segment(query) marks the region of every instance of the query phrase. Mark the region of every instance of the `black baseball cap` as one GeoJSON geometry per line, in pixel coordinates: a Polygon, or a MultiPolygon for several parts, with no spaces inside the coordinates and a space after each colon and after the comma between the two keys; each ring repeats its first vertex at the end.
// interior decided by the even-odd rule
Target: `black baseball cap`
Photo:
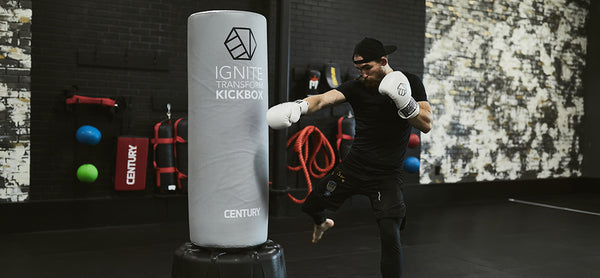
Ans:
{"type": "Polygon", "coordinates": [[[355,46],[354,50],[353,57],[357,55],[364,57],[362,60],[354,61],[355,64],[359,64],[369,62],[375,60],[392,53],[398,48],[393,45],[383,45],[380,41],[373,38],[369,38],[367,37],[362,40],[355,46]]]}

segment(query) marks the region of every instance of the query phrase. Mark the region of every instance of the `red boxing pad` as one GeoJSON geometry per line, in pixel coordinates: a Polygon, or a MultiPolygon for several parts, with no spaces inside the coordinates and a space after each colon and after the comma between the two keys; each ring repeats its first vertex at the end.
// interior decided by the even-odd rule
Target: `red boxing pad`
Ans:
{"type": "Polygon", "coordinates": [[[418,135],[414,133],[411,133],[410,136],[408,144],[408,147],[413,148],[418,147],[420,143],[420,139],[418,135]]]}
{"type": "Polygon", "coordinates": [[[148,149],[148,138],[142,137],[118,137],[116,162],[115,181],[115,190],[120,191],[127,191],[144,190],[146,182],[146,173],[148,149]]]}

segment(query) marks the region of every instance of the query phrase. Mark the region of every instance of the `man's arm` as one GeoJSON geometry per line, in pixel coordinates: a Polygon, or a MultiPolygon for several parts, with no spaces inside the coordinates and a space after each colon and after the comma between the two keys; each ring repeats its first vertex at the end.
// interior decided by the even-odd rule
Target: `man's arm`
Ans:
{"type": "MultiPolygon", "coordinates": [[[[405,119],[414,127],[425,133],[429,132],[431,128],[432,116],[431,107],[427,101],[416,101],[412,95],[412,86],[406,75],[399,71],[394,71],[387,74],[382,80],[379,86],[378,90],[380,93],[389,97],[393,100],[399,110],[398,109],[398,114],[401,118],[405,119]]],[[[423,96],[425,96],[424,89],[420,80],[416,85],[420,85],[416,91],[417,93],[422,92],[423,96]]]]}
{"type": "Polygon", "coordinates": [[[430,105],[427,101],[420,101],[416,103],[419,105],[419,113],[416,117],[408,119],[407,120],[412,126],[416,128],[425,133],[428,133],[431,129],[432,119],[433,121],[432,113],[430,105]]]}
{"type": "Polygon", "coordinates": [[[345,97],[341,92],[334,89],[321,94],[308,97],[303,100],[298,100],[294,102],[287,102],[276,105],[272,107],[267,111],[266,118],[269,126],[274,129],[281,129],[286,128],[297,122],[300,119],[301,115],[312,113],[326,107],[340,103],[345,101],[345,97]]]}
{"type": "Polygon", "coordinates": [[[324,93],[310,96],[303,100],[308,102],[308,110],[306,114],[312,113],[324,108],[334,105],[339,104],[346,101],[344,94],[339,91],[335,89],[333,89],[324,93]]]}

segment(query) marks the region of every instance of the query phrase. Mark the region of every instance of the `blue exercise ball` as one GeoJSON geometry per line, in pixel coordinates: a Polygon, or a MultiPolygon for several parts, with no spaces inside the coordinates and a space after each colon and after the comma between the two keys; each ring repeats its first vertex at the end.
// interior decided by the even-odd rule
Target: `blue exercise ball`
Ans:
{"type": "Polygon", "coordinates": [[[99,143],[101,139],[101,132],[96,128],[92,126],[88,125],[83,125],[78,129],[76,133],[76,137],[78,141],[84,144],[91,145],[95,145],[99,143]]]}
{"type": "Polygon", "coordinates": [[[411,157],[406,158],[403,165],[405,170],[406,171],[410,173],[416,173],[419,171],[420,167],[420,162],[418,158],[414,157],[411,156],[411,157]]]}

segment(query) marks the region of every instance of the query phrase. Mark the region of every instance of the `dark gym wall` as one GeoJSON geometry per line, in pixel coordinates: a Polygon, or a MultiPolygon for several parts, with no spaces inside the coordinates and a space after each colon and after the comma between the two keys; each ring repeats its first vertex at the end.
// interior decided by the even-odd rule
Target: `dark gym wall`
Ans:
{"type": "MultiPolygon", "coordinates": [[[[270,1],[231,1],[161,1],[132,0],[128,1],[65,1],[58,3],[47,1],[38,1],[33,5],[34,21],[33,27],[34,39],[33,46],[31,140],[31,187],[29,199],[36,200],[107,197],[113,194],[111,175],[114,167],[115,137],[119,134],[126,134],[151,137],[154,123],[166,118],[166,102],[173,103],[173,118],[185,115],[187,108],[187,44],[187,18],[192,13],[206,10],[229,9],[252,11],[268,16],[270,1]],[[106,109],[84,106],[74,107],[71,111],[65,110],[63,89],[68,89],[75,84],[80,95],[99,97],[127,97],[127,111],[112,113],[106,109]],[[101,143],[92,147],[80,145],[74,138],[75,131],[81,124],[90,124],[98,127],[104,133],[101,143]],[[78,165],[85,162],[96,164],[100,174],[98,180],[92,184],[80,184],[75,177],[75,171],[78,165]]],[[[151,193],[155,173],[148,167],[147,191],[151,193]]]]}
{"type": "MultiPolygon", "coordinates": [[[[188,15],[197,11],[217,9],[234,9],[254,11],[266,15],[272,24],[274,18],[267,15],[275,6],[272,1],[227,1],[223,3],[200,1],[179,1],[167,3],[160,1],[112,1],[100,3],[92,1],[70,1],[58,4],[41,1],[33,6],[35,21],[32,31],[36,34],[33,46],[32,93],[32,148],[30,200],[99,198],[113,195],[111,178],[113,167],[115,138],[119,134],[126,134],[151,137],[153,124],[165,118],[164,104],[168,101],[173,102],[174,118],[185,114],[187,94],[186,67],[186,23],[188,15]],[[78,94],[97,97],[126,97],[127,110],[118,110],[114,113],[104,108],[77,107],[67,110],[64,104],[64,89],[71,89],[72,84],[78,87],[78,94]],[[98,127],[104,134],[101,143],[93,147],[81,145],[74,137],[75,130],[82,124],[90,124],[98,127]],[[77,181],[74,174],[77,166],[83,163],[94,163],[100,171],[99,179],[94,184],[84,184],[77,181]],[[102,61],[89,61],[90,57],[102,57],[102,61]]],[[[304,67],[311,63],[337,62],[346,70],[350,65],[349,61],[353,45],[364,36],[376,37],[387,43],[397,44],[400,50],[393,56],[397,65],[402,65],[417,73],[422,72],[423,14],[423,1],[407,1],[390,5],[383,1],[372,3],[337,1],[291,1],[291,65],[304,67]],[[386,10],[369,11],[372,5],[388,5],[386,10]],[[401,15],[386,18],[386,12],[401,15]]],[[[154,174],[149,167],[147,177],[149,186],[154,183],[154,174]]],[[[269,31],[272,35],[276,26],[270,25],[269,31]]]]}
{"type": "Polygon", "coordinates": [[[291,43],[292,47],[291,64],[294,69],[312,65],[324,67],[324,63],[332,62],[337,64],[342,70],[344,81],[348,72],[356,72],[351,61],[353,48],[356,43],[365,37],[377,38],[385,44],[393,44],[398,46],[398,50],[390,55],[390,63],[393,68],[407,70],[421,76],[423,69],[425,18],[425,1],[419,0],[386,1],[382,0],[366,1],[353,1],[331,0],[325,1],[305,0],[303,1],[292,1],[291,15],[292,19],[291,30],[291,43]]]}
{"type": "MultiPolygon", "coordinates": [[[[325,68],[327,63],[334,63],[339,69],[338,81],[345,81],[355,77],[358,72],[352,62],[353,47],[361,40],[366,37],[376,38],[386,44],[392,44],[398,47],[397,51],[389,55],[390,65],[397,70],[405,70],[421,76],[423,72],[425,1],[419,0],[385,1],[381,0],[369,1],[353,1],[331,0],[322,1],[306,0],[292,0],[290,12],[291,19],[290,34],[291,53],[290,62],[290,100],[305,98],[309,92],[307,69],[322,71],[318,90],[319,94],[329,89],[325,79],[325,68]]],[[[287,130],[291,137],[300,128],[307,125],[313,125],[320,129],[335,146],[338,119],[345,113],[342,105],[329,111],[323,111],[302,119],[299,124],[287,130]]],[[[306,177],[299,171],[288,175],[288,186],[299,190],[306,189],[306,177]]],[[[409,174],[405,172],[404,179],[405,183],[418,183],[418,173],[409,174]]],[[[291,166],[300,165],[295,162],[297,154],[292,152],[290,146],[288,156],[291,166]]],[[[419,149],[412,149],[406,154],[418,156],[419,149]]],[[[321,168],[326,164],[322,161],[321,168]]],[[[303,192],[296,195],[306,194],[303,192]]]]}
{"type": "Polygon", "coordinates": [[[600,178],[600,148],[598,142],[600,142],[600,131],[597,127],[600,120],[600,110],[596,107],[600,102],[600,64],[600,1],[591,1],[589,19],[587,23],[588,47],[586,62],[587,61],[584,81],[585,99],[585,128],[584,132],[585,140],[584,139],[583,175],[587,177],[596,178],[600,178]]]}

